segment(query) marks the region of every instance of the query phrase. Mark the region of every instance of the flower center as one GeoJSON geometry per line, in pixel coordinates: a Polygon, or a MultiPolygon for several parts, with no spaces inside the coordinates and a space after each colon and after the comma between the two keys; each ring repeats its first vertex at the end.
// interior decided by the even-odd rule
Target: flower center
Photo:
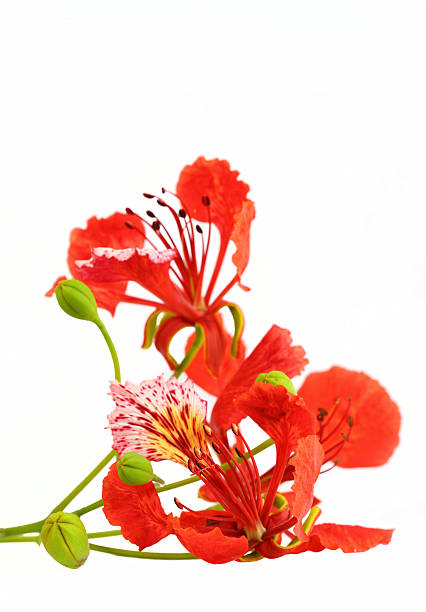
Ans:
{"type": "MultiPolygon", "coordinates": [[[[207,260],[211,245],[212,224],[210,210],[210,200],[206,195],[201,198],[202,205],[206,207],[208,214],[208,225],[207,240],[201,226],[192,219],[180,197],[162,188],[163,194],[168,193],[179,200],[181,207],[177,210],[162,198],[147,193],[143,194],[145,198],[153,200],[171,215],[171,225],[164,222],[151,210],[146,211],[147,218],[142,217],[129,208],[125,209],[129,216],[135,216],[154,232],[156,240],[160,242],[160,247],[149,238],[145,238],[153,249],[158,250],[165,248],[175,250],[178,255],[171,265],[170,269],[183,292],[191,303],[197,308],[206,311],[215,309],[219,301],[239,279],[233,279],[214,300],[210,300],[212,291],[223,261],[226,249],[220,248],[216,260],[215,268],[204,296],[203,291],[204,278],[207,260]]],[[[127,221],[125,226],[136,231],[142,231],[127,221]]]]}
{"type": "MultiPolygon", "coordinates": [[[[263,504],[261,489],[260,477],[256,463],[248,445],[240,433],[238,427],[233,425],[234,434],[240,440],[245,452],[244,454],[235,449],[235,454],[218,438],[214,435],[209,425],[204,425],[204,430],[213,449],[224,461],[221,465],[217,464],[209,453],[198,448],[194,449],[195,460],[188,459],[188,467],[193,474],[197,476],[209,487],[224,510],[210,514],[206,512],[202,512],[209,525],[218,524],[224,531],[228,531],[232,523],[234,531],[244,532],[250,542],[260,541],[266,530],[262,523],[260,515],[263,504]]],[[[175,500],[179,508],[184,507],[179,501],[175,500]]]]}
{"type": "Polygon", "coordinates": [[[317,415],[317,420],[319,424],[318,435],[325,451],[324,463],[332,461],[335,464],[323,472],[333,468],[338,462],[338,456],[344,446],[349,440],[353,425],[353,418],[351,415],[351,398],[342,401],[340,397],[335,399],[333,405],[329,411],[323,408],[318,408],[317,415]]]}

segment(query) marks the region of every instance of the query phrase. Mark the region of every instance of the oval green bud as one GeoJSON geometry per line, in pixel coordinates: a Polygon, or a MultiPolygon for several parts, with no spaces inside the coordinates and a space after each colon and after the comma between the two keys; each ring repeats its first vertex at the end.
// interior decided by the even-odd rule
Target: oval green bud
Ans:
{"type": "Polygon", "coordinates": [[[132,486],[145,484],[152,481],[154,478],[153,468],[149,460],[137,453],[131,452],[124,454],[120,460],[116,464],[119,477],[123,483],[132,486]]]}
{"type": "Polygon", "coordinates": [[[74,514],[61,512],[55,512],[48,517],[44,523],[41,532],[41,539],[44,546],[48,553],[59,563],[69,568],[74,569],[79,568],[86,560],[90,551],[88,537],[84,525],[78,516],[74,514]]]}
{"type": "Polygon", "coordinates": [[[99,321],[99,316],[97,310],[97,306],[95,298],[92,292],[86,284],[78,280],[72,279],[59,282],[55,290],[55,294],[60,307],[69,315],[76,318],[93,322],[99,321]]]}
{"type": "Polygon", "coordinates": [[[297,393],[290,378],[287,375],[280,371],[272,371],[268,373],[262,373],[258,375],[255,382],[269,383],[275,386],[284,386],[291,394],[297,395],[297,393]]]}

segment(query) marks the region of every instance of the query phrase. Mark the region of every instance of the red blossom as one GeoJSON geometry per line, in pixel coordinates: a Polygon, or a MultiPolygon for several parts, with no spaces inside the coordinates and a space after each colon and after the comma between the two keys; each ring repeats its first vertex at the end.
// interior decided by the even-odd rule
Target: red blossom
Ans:
{"type": "Polygon", "coordinates": [[[340,467],[374,467],[386,463],[393,453],[399,442],[399,433],[401,418],[398,407],[385,390],[378,382],[363,373],[352,371],[339,367],[334,367],[327,371],[310,374],[300,388],[299,393],[304,399],[308,409],[317,417],[317,432],[323,444],[327,460],[337,460],[340,467]]]}
{"type": "Polygon", "coordinates": [[[235,397],[236,408],[252,418],[275,441],[276,461],[268,486],[263,490],[256,462],[237,425],[230,426],[241,450],[232,451],[205,421],[205,402],[198,397],[191,382],[164,381],[160,378],[137,385],[112,383],[112,394],[117,406],[109,419],[114,438],[114,446],[121,454],[130,450],[136,451],[153,460],[169,459],[185,465],[211,489],[221,506],[199,511],[192,510],[175,498],[176,504],[182,511],[180,516],[166,515],[153,485],[129,486],[121,482],[114,464],[104,482],[103,493],[105,515],[111,524],[120,526],[125,537],[142,549],[171,534],[176,535],[185,548],[194,555],[211,563],[266,557],[274,558],[287,554],[340,548],[346,552],[356,552],[389,542],[393,531],[329,524],[314,526],[320,511],[312,506],[315,502],[313,490],[324,456],[324,450],[315,431],[317,422],[300,397],[291,393],[284,387],[258,382],[235,397]],[[294,471],[294,483],[291,490],[277,496],[284,472],[290,465],[294,471]],[[291,538],[287,545],[280,544],[283,536],[291,538]],[[221,464],[214,460],[210,449],[218,455],[221,464]]]}
{"type": "MultiPolygon", "coordinates": [[[[170,354],[170,344],[176,333],[186,327],[201,326],[203,334],[202,360],[215,378],[223,368],[223,362],[228,360],[228,348],[227,338],[219,311],[228,305],[238,316],[232,349],[234,358],[240,353],[238,345],[243,326],[242,314],[236,306],[225,301],[226,294],[240,280],[249,258],[250,225],[255,215],[253,203],[246,198],[250,187],[238,178],[239,172],[231,170],[228,161],[200,157],[193,164],[183,168],[178,182],[176,195],[164,190],[161,197],[144,194],[154,205],[143,217],[127,208],[127,216],[117,213],[105,219],[90,218],[86,229],[74,229],[71,235],[68,263],[72,276],[87,283],[93,291],[99,306],[107,308],[113,315],[118,302],[128,302],[151,306],[155,308],[146,325],[144,346],[148,346],[155,339],[156,347],[163,355],[171,368],[176,368],[177,362],[170,354]],[[232,258],[237,273],[214,294],[224,259],[231,241],[237,246],[232,258]],[[126,294],[128,281],[135,281],[154,296],[155,300],[147,300],[126,294]],[[219,230],[219,247],[215,255],[213,244],[213,226],[219,230]],[[210,277],[206,277],[206,268],[211,262],[214,267],[210,277]],[[196,221],[207,224],[203,229],[196,221]],[[168,202],[171,197],[176,206],[168,202]]],[[[55,285],[47,294],[52,294],[55,285]]]]}

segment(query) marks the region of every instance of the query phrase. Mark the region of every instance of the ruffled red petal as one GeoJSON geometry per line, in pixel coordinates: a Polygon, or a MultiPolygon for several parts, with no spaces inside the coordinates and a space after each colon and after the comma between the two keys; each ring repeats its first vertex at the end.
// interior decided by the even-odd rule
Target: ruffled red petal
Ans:
{"type": "Polygon", "coordinates": [[[268,332],[248,357],[244,360],[234,376],[223,390],[212,411],[211,424],[220,436],[224,437],[226,431],[232,423],[238,423],[245,415],[242,406],[237,407],[234,401],[236,396],[248,390],[254,382],[259,373],[277,370],[283,371],[291,378],[299,374],[308,362],[305,356],[305,352],[302,347],[292,345],[292,339],[289,331],[274,325],[268,332]]]}
{"type": "Polygon", "coordinates": [[[193,308],[183,294],[171,280],[169,275],[170,263],[176,257],[176,252],[171,249],[159,252],[151,249],[138,249],[131,248],[122,250],[102,249],[96,248],[92,250],[91,259],[78,262],[77,266],[82,280],[91,283],[103,284],[114,283],[118,281],[133,281],[139,284],[145,289],[160,299],[165,304],[165,309],[187,318],[191,321],[200,316],[201,312],[193,308]]]}
{"type": "Polygon", "coordinates": [[[140,550],[156,543],[173,532],[170,525],[171,515],[167,516],[162,507],[158,495],[152,482],[144,485],[134,486],[128,486],[121,481],[117,473],[116,464],[113,464],[103,482],[102,496],[104,503],[104,513],[111,525],[120,526],[123,536],[129,541],[138,546],[140,550]]]}
{"type": "Polygon", "coordinates": [[[340,549],[345,553],[364,552],[380,544],[387,545],[391,540],[394,529],[379,529],[348,525],[340,525],[328,523],[324,523],[313,527],[311,534],[309,546],[309,550],[319,551],[325,548],[333,550],[340,549]]]}
{"type": "MultiPolygon", "coordinates": [[[[236,246],[236,250],[233,255],[232,260],[237,270],[238,277],[240,278],[248,263],[250,254],[250,229],[251,223],[255,217],[255,210],[254,203],[247,199],[243,204],[240,213],[235,215],[235,225],[231,237],[231,239],[236,246]]],[[[244,289],[248,289],[247,288],[239,284],[244,289]]]]}
{"type": "Polygon", "coordinates": [[[231,537],[224,535],[220,528],[216,527],[207,531],[203,529],[201,531],[188,527],[178,527],[174,526],[174,533],[185,548],[191,553],[203,560],[213,564],[220,564],[229,562],[238,559],[248,551],[248,541],[245,536],[235,537],[231,537]]]}
{"type": "MultiPolygon", "coordinates": [[[[125,224],[128,219],[128,215],[120,213],[115,213],[109,217],[103,218],[91,217],[87,222],[86,229],[78,228],[73,229],[71,233],[67,261],[72,276],[79,280],[83,280],[75,263],[75,261],[89,259],[91,255],[91,249],[97,247],[109,247],[117,249],[131,247],[144,247],[145,233],[142,223],[136,219],[132,219],[132,223],[137,229],[132,231],[125,224]]],[[[120,301],[120,296],[124,294],[127,286],[127,281],[106,284],[93,282],[88,283],[95,296],[98,306],[109,310],[113,315],[117,305],[120,301]]]]}
{"type": "Polygon", "coordinates": [[[315,427],[315,421],[312,414],[306,409],[303,400],[298,396],[291,393],[283,386],[276,386],[259,382],[252,385],[248,392],[239,395],[235,402],[235,408],[239,415],[250,417],[255,422],[278,444],[284,441],[290,452],[295,449],[299,439],[314,433],[315,427]]]}
{"type": "Polygon", "coordinates": [[[333,550],[340,549],[346,553],[364,552],[380,544],[386,545],[391,541],[393,530],[388,530],[348,525],[326,524],[327,523],[313,526],[308,540],[295,547],[291,548],[280,547],[272,538],[259,544],[255,549],[266,558],[278,558],[285,555],[292,554],[299,554],[307,551],[316,552],[320,552],[327,548],[333,550]]]}
{"type": "Polygon", "coordinates": [[[239,172],[231,170],[228,161],[218,159],[208,160],[200,156],[194,163],[185,167],[181,172],[177,186],[177,194],[181,200],[184,207],[193,218],[205,222],[209,222],[209,213],[212,222],[220,231],[222,247],[225,248],[229,240],[233,240],[236,246],[236,250],[233,256],[233,261],[237,268],[237,273],[240,277],[248,262],[249,254],[250,226],[255,214],[253,203],[246,198],[250,187],[238,178],[239,172]],[[210,203],[209,207],[205,206],[202,200],[205,196],[209,198],[210,203]]]}
{"type": "MultiPolygon", "coordinates": [[[[232,336],[224,330],[225,344],[223,350],[222,360],[219,366],[217,378],[213,376],[207,367],[204,356],[203,351],[199,351],[189,366],[186,370],[186,374],[200,387],[210,394],[218,397],[239,368],[244,359],[246,350],[245,344],[240,339],[239,346],[239,354],[237,358],[231,357],[232,336]]],[[[188,350],[195,338],[195,333],[187,340],[186,350],[188,350]]]]}
{"type": "Polygon", "coordinates": [[[382,465],[389,459],[398,443],[401,418],[398,408],[386,391],[379,383],[363,373],[351,371],[340,367],[334,367],[327,371],[309,374],[299,391],[309,409],[316,415],[319,407],[328,412],[323,421],[324,435],[335,428],[335,424],[343,417],[346,428],[339,428],[324,444],[326,449],[342,440],[341,431],[348,433],[345,417],[345,412],[349,411],[353,421],[349,439],[344,445],[338,456],[338,465],[342,467],[369,467],[382,465]],[[333,408],[336,404],[336,400],[339,400],[334,412],[333,408]]]}
{"type": "Polygon", "coordinates": [[[302,522],[304,517],[311,509],[313,502],[313,494],[314,486],[320,472],[324,457],[324,451],[320,442],[316,435],[311,435],[299,439],[295,450],[295,454],[289,461],[295,467],[294,478],[294,482],[292,488],[293,495],[286,498],[289,503],[292,515],[298,519],[294,529],[295,533],[301,541],[307,540],[308,536],[304,533],[302,522]]]}

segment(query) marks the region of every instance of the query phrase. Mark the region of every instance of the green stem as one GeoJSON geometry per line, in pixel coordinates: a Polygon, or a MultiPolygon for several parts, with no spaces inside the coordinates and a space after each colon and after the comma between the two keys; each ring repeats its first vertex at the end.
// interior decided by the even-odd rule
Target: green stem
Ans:
{"type": "Polygon", "coordinates": [[[62,511],[96,476],[116,455],[116,451],[111,450],[104,458],[72,491],[52,510],[50,514],[58,511],[62,511]]]}
{"type": "Polygon", "coordinates": [[[196,559],[198,558],[189,553],[172,553],[140,552],[131,550],[115,548],[106,547],[93,544],[89,544],[91,550],[120,556],[146,559],[165,560],[186,560],[196,559]]]}
{"type": "Polygon", "coordinates": [[[103,322],[99,319],[98,321],[95,321],[95,323],[100,330],[106,342],[110,352],[113,361],[114,369],[114,375],[116,380],[120,382],[121,380],[120,366],[116,350],[111,338],[103,322]]]}
{"type": "Polygon", "coordinates": [[[9,536],[21,534],[26,533],[36,532],[40,532],[41,529],[44,522],[43,520],[37,522],[15,526],[10,527],[8,528],[0,529],[0,538],[5,539],[1,536],[9,536]]]}
{"type": "Polygon", "coordinates": [[[27,536],[21,537],[17,536],[5,537],[0,537],[0,543],[4,543],[25,542],[35,542],[40,545],[41,539],[39,535],[37,536],[27,536]]]}
{"type": "Polygon", "coordinates": [[[101,499],[89,505],[79,509],[72,513],[78,516],[81,516],[94,510],[103,506],[103,500],[101,499]]]}
{"type": "Polygon", "coordinates": [[[106,537],[119,536],[123,533],[121,531],[120,529],[118,530],[111,530],[98,532],[88,533],[87,535],[89,539],[106,537]]]}
{"type": "Polygon", "coordinates": [[[195,326],[195,331],[196,333],[194,341],[185,356],[181,363],[177,366],[172,375],[172,377],[178,378],[186,369],[190,364],[194,358],[201,347],[205,339],[204,331],[200,324],[196,323],[195,326]]]}
{"type": "MultiPolygon", "coordinates": [[[[0,529],[0,538],[3,534],[5,536],[33,532],[39,532],[43,526],[44,520],[37,522],[18,526],[4,529],[0,529]]],[[[164,486],[157,488],[157,492],[160,493],[191,484],[200,480],[196,475],[188,478],[168,484],[164,486]]],[[[72,513],[78,516],[81,516],[103,506],[103,500],[100,499],[87,506],[80,508],[72,513]]],[[[274,443],[271,437],[252,449],[252,454],[255,455],[273,445],[274,443]]],[[[225,471],[230,466],[226,463],[221,466],[225,471]]],[[[248,458],[248,453],[245,453],[245,458],[248,458]]],[[[95,470],[101,465],[100,463],[95,470]]],[[[69,497],[68,495],[64,502],[69,497]]]]}

